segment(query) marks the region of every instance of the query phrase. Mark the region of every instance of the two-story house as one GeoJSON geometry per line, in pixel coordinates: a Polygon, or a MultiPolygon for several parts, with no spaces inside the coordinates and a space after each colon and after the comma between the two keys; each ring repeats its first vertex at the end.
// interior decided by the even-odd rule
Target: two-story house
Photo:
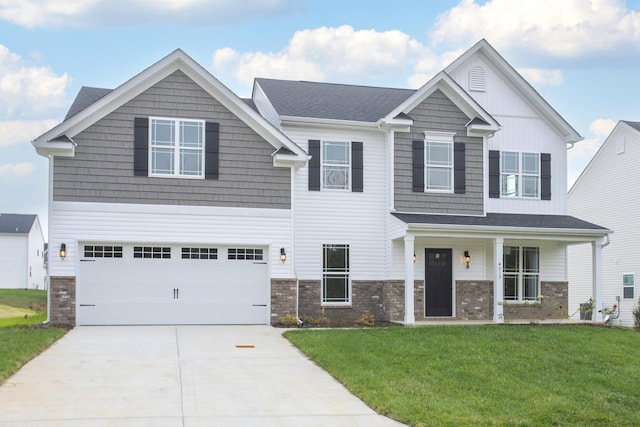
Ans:
{"type": "MultiPolygon", "coordinates": [[[[34,141],[37,152],[50,158],[50,274],[51,322],[73,324],[277,323],[283,315],[326,317],[334,323],[350,322],[367,312],[379,320],[409,323],[432,319],[473,319],[500,322],[507,318],[567,318],[567,245],[592,242],[594,265],[598,266],[607,229],[566,215],[566,147],[582,138],[484,39],[417,90],[265,79],[256,79],[251,100],[238,97],[182,51],[177,50],[115,89],[82,88],[64,121],[34,141]]],[[[592,276],[595,289],[601,289],[601,271],[596,266],[592,276]]]]}

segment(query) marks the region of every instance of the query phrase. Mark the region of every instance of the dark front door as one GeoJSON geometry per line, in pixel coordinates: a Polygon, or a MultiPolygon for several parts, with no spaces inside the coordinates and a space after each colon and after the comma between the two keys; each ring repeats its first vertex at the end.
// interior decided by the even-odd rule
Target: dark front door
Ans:
{"type": "Polygon", "coordinates": [[[425,308],[426,316],[452,316],[452,249],[425,249],[425,308]]]}

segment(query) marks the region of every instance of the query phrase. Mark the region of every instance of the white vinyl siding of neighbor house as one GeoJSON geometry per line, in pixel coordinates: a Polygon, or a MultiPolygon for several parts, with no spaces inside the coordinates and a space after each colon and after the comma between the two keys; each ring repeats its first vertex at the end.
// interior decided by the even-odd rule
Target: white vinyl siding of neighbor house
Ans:
{"type": "MultiPolygon", "coordinates": [[[[603,226],[613,231],[610,244],[602,250],[603,270],[603,302],[606,307],[610,307],[617,302],[615,297],[620,296],[620,318],[612,320],[616,324],[633,326],[632,309],[638,302],[640,287],[636,281],[634,299],[624,299],[622,286],[623,274],[640,271],[640,258],[636,255],[640,249],[640,225],[637,219],[640,208],[640,188],[638,184],[638,166],[640,162],[640,132],[632,129],[624,123],[619,123],[592,160],[569,193],[569,214],[603,226]],[[616,141],[621,137],[625,137],[625,151],[618,153],[616,141]]],[[[569,314],[577,310],[579,304],[587,300],[592,295],[591,274],[591,245],[580,245],[569,248],[569,273],[570,283],[569,314]]]]}
{"type": "MultiPolygon", "coordinates": [[[[485,71],[485,91],[472,91],[468,93],[500,123],[501,129],[492,137],[487,140],[489,150],[541,153],[551,153],[551,200],[537,200],[498,198],[488,198],[486,204],[486,212],[541,214],[566,214],[567,205],[565,196],[567,187],[566,168],[567,155],[565,143],[560,135],[544,121],[540,114],[533,109],[497,72],[494,66],[480,56],[476,55],[450,73],[451,77],[466,90],[469,90],[470,69],[479,65],[485,71]]],[[[488,176],[485,176],[485,183],[488,187],[488,176]]]]}
{"type": "Polygon", "coordinates": [[[77,276],[76,265],[79,260],[77,242],[111,242],[179,244],[196,244],[200,245],[225,244],[256,246],[271,246],[267,256],[271,267],[270,278],[292,277],[291,262],[279,262],[280,248],[284,247],[288,253],[291,247],[291,214],[289,210],[273,209],[232,208],[94,203],[72,202],[53,202],[50,223],[52,232],[49,259],[49,275],[54,276],[77,276]],[[64,242],[67,248],[67,257],[62,261],[58,255],[59,245],[64,242]]]}
{"type": "Polygon", "coordinates": [[[385,245],[386,203],[387,199],[385,165],[386,153],[384,133],[380,132],[312,128],[292,128],[286,130],[287,135],[306,151],[310,140],[351,141],[361,141],[363,146],[363,192],[341,191],[308,191],[309,169],[308,165],[296,171],[294,185],[295,238],[296,268],[298,279],[305,280],[319,280],[322,276],[322,244],[348,244],[350,252],[350,280],[383,280],[385,276],[385,267],[388,260],[385,256],[385,245]]]}
{"type": "Polygon", "coordinates": [[[2,234],[0,237],[0,271],[2,271],[2,276],[0,279],[0,288],[20,288],[25,289],[27,285],[28,257],[28,242],[27,235],[21,234],[2,234]]]}
{"type": "Polygon", "coordinates": [[[44,250],[44,235],[37,217],[28,235],[28,258],[27,275],[28,287],[31,289],[44,289],[45,285],[44,250]]]}

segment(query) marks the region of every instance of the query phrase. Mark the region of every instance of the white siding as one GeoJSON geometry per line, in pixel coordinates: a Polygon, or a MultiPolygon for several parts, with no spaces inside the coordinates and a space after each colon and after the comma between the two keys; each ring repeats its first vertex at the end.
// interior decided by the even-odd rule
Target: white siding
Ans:
{"type": "Polygon", "coordinates": [[[28,286],[27,282],[28,260],[27,262],[28,248],[27,234],[0,234],[0,272],[0,288],[20,288],[24,289],[28,286]]]}
{"type": "Polygon", "coordinates": [[[276,127],[280,128],[281,121],[279,116],[275,109],[258,83],[254,83],[254,87],[253,100],[261,115],[276,127]]]}
{"type": "Polygon", "coordinates": [[[386,212],[385,184],[386,154],[384,134],[380,132],[355,131],[332,129],[309,129],[293,128],[286,131],[287,135],[304,149],[308,150],[308,139],[343,141],[363,141],[364,180],[364,191],[360,193],[345,191],[308,191],[308,166],[298,169],[295,174],[295,192],[294,201],[295,223],[296,270],[298,278],[317,280],[321,278],[322,264],[322,245],[326,243],[350,244],[351,268],[351,280],[385,280],[385,266],[388,261],[385,236],[386,212]]]}
{"type": "Polygon", "coordinates": [[[28,236],[28,254],[27,283],[29,288],[34,289],[44,289],[45,278],[44,259],[44,240],[42,230],[37,216],[28,236]]]}
{"type": "Polygon", "coordinates": [[[54,276],[75,276],[78,262],[76,245],[78,241],[148,243],[241,244],[270,247],[269,260],[272,267],[269,277],[292,277],[291,234],[290,210],[198,207],[190,206],[175,206],[54,202],[50,220],[51,238],[49,261],[49,275],[54,276]],[[64,261],[59,258],[58,253],[61,242],[66,243],[68,255],[64,261]],[[287,262],[283,263],[279,262],[280,247],[284,247],[288,254],[287,262]]]}
{"type": "MultiPolygon", "coordinates": [[[[640,208],[640,188],[638,184],[640,157],[640,133],[623,123],[619,123],[569,193],[569,214],[611,229],[614,233],[611,237],[611,243],[603,249],[603,302],[606,307],[611,307],[616,301],[616,296],[620,296],[621,316],[614,322],[629,326],[633,325],[631,312],[640,297],[640,287],[637,282],[640,277],[640,259],[637,255],[640,251],[640,224],[637,219],[640,208]],[[636,273],[635,299],[623,299],[622,274],[636,273]],[[621,137],[625,137],[625,151],[618,154],[616,144],[621,137]]],[[[570,293],[570,308],[577,309],[578,304],[591,297],[591,247],[571,247],[569,268],[572,286],[577,289],[577,293],[570,293]]]]}
{"type": "Polygon", "coordinates": [[[484,92],[473,91],[469,92],[501,125],[501,129],[492,137],[487,140],[489,150],[547,153],[551,153],[551,166],[552,200],[548,201],[520,199],[487,199],[486,207],[488,212],[550,214],[567,214],[566,191],[567,186],[566,169],[567,160],[566,145],[561,137],[525,99],[506,82],[503,76],[494,66],[479,55],[475,55],[452,72],[452,77],[464,88],[468,90],[470,70],[478,65],[484,69],[486,84],[484,92]]]}

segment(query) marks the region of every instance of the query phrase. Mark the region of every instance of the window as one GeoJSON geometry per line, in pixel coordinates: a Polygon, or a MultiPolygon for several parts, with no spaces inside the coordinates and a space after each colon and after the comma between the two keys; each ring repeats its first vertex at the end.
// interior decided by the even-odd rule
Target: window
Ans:
{"type": "Polygon", "coordinates": [[[322,189],[350,190],[350,177],[351,163],[350,154],[351,152],[350,143],[346,142],[322,141],[322,189]]]}
{"type": "Polygon", "coordinates": [[[139,246],[134,247],[133,256],[134,258],[157,259],[171,259],[171,247],[158,247],[144,246],[146,247],[139,246]]]}
{"type": "Polygon", "coordinates": [[[439,142],[426,140],[425,143],[425,172],[426,176],[425,183],[425,191],[452,191],[453,151],[453,141],[449,142],[439,142]]]}
{"type": "Polygon", "coordinates": [[[501,193],[502,197],[511,197],[538,198],[540,193],[540,153],[524,153],[503,151],[501,154],[501,193]]]}
{"type": "Polygon", "coordinates": [[[504,246],[503,252],[504,299],[510,301],[536,301],[539,294],[539,248],[533,247],[504,246]]]}
{"type": "Polygon", "coordinates": [[[323,267],[322,290],[322,303],[329,304],[350,304],[351,298],[349,272],[349,245],[339,244],[325,244],[323,247],[323,267]]]}
{"type": "Polygon", "coordinates": [[[634,294],[635,282],[635,273],[630,274],[623,274],[623,298],[627,299],[627,298],[631,299],[635,298],[634,294]]]}
{"type": "Polygon", "coordinates": [[[217,248],[194,248],[182,247],[182,259],[196,259],[213,260],[217,259],[217,248]]]}
{"type": "Polygon", "coordinates": [[[163,176],[204,178],[204,133],[205,128],[204,121],[160,118],[150,118],[150,148],[149,152],[151,169],[150,176],[163,176]]]}
{"type": "Polygon", "coordinates": [[[239,248],[228,248],[228,260],[254,260],[263,261],[263,249],[239,248]]]}
{"type": "Polygon", "coordinates": [[[122,258],[123,254],[122,246],[108,246],[88,245],[84,245],[84,258],[122,258]]]}

